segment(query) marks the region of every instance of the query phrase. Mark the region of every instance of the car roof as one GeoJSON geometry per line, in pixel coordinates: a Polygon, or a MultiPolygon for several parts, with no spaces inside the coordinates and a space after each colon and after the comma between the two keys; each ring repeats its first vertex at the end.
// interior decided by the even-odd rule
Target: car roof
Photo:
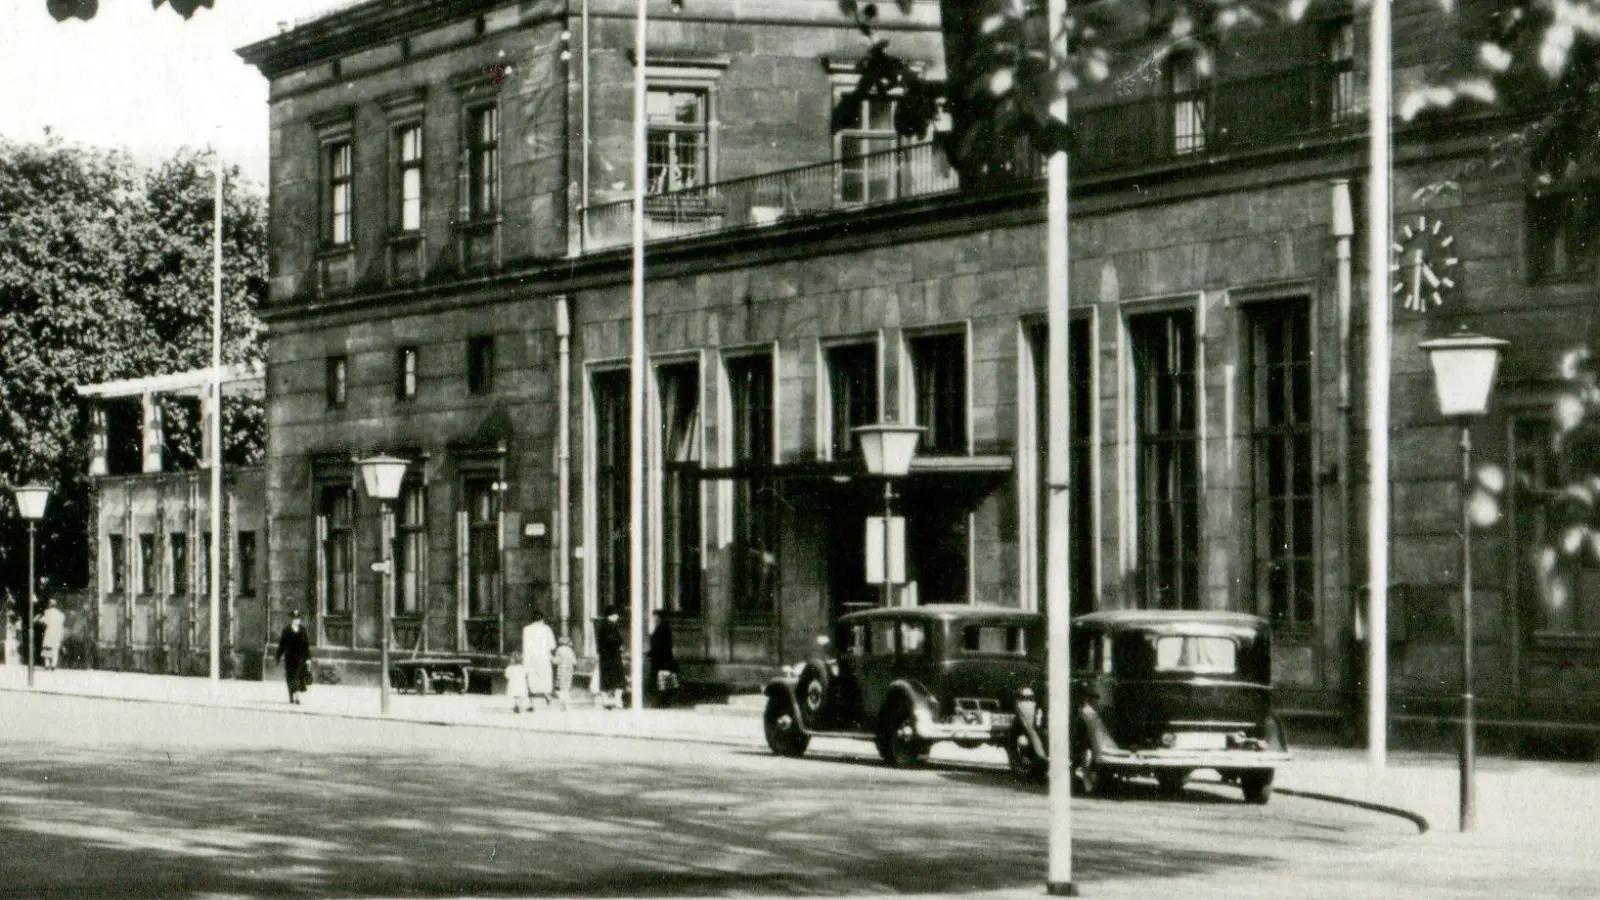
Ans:
{"type": "Polygon", "coordinates": [[[1111,630],[1181,631],[1184,627],[1200,626],[1206,628],[1236,629],[1253,632],[1266,627],[1268,623],[1264,618],[1248,613],[1214,610],[1152,610],[1127,609],[1095,612],[1076,617],[1074,626],[1096,626],[1111,630]]]}
{"type": "Polygon", "coordinates": [[[936,619],[940,620],[1005,618],[1020,621],[1043,620],[1039,613],[1014,607],[985,604],[969,604],[946,603],[922,605],[913,607],[890,607],[859,611],[842,616],[839,621],[857,622],[887,618],[900,619],[936,619]]]}

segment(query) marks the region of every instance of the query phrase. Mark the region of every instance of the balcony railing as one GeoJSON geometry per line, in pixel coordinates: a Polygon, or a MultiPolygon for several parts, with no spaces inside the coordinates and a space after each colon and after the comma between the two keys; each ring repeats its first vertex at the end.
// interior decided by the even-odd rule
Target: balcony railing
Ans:
{"type": "MultiPolygon", "coordinates": [[[[644,199],[645,241],[670,239],[748,227],[757,227],[841,210],[954,190],[958,185],[957,177],[931,142],[873,154],[650,195],[644,199]]],[[[587,207],[583,214],[582,249],[586,253],[630,244],[634,201],[630,199],[587,207]]]]}

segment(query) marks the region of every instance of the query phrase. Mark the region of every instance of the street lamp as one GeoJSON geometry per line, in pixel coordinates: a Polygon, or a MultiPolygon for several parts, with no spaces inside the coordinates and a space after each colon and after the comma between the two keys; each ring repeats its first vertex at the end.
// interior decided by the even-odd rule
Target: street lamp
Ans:
{"type": "Polygon", "coordinates": [[[25,623],[26,635],[27,683],[30,688],[34,686],[34,665],[35,661],[34,628],[35,590],[36,585],[35,568],[35,531],[37,521],[44,516],[51,489],[41,485],[25,485],[12,488],[21,516],[28,521],[29,531],[28,579],[27,594],[27,613],[25,623]]]}
{"type": "Polygon", "coordinates": [[[919,440],[925,429],[921,426],[887,422],[879,424],[859,426],[853,429],[859,440],[868,473],[884,477],[882,604],[885,608],[891,605],[892,578],[890,568],[890,524],[892,519],[893,479],[908,473],[919,440]]]}
{"type": "Polygon", "coordinates": [[[390,456],[380,455],[359,460],[355,463],[359,469],[367,494],[380,502],[382,510],[382,543],[383,560],[373,567],[383,573],[383,587],[380,598],[380,710],[386,716],[390,709],[389,649],[391,621],[390,608],[394,577],[392,546],[392,504],[398,498],[406,471],[409,464],[407,460],[390,456]]]}
{"type": "Polygon", "coordinates": [[[1441,413],[1455,420],[1460,428],[1460,490],[1462,557],[1461,561],[1462,683],[1463,716],[1459,755],[1460,775],[1459,829],[1464,832],[1473,829],[1475,816],[1475,703],[1473,693],[1473,639],[1472,582],[1469,498],[1471,483],[1471,452],[1470,427],[1473,419],[1485,413],[1499,358],[1506,341],[1469,332],[1464,327],[1456,335],[1422,342],[1418,347],[1429,354],[1441,413]]]}

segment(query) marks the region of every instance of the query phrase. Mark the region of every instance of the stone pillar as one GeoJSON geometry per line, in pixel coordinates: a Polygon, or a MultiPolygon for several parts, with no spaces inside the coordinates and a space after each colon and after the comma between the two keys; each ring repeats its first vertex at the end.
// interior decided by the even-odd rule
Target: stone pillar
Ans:
{"type": "Polygon", "coordinates": [[[94,477],[108,475],[108,418],[104,405],[98,401],[91,401],[89,408],[90,451],[89,458],[89,476],[94,477]]]}
{"type": "Polygon", "coordinates": [[[142,451],[142,473],[160,473],[163,469],[163,448],[164,440],[162,415],[158,395],[146,394],[141,397],[142,415],[141,443],[142,451]]]}

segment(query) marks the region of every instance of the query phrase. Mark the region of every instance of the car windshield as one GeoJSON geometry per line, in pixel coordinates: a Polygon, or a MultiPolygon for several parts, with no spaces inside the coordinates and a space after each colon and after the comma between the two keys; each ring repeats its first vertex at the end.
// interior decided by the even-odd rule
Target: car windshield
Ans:
{"type": "Polygon", "coordinates": [[[1219,636],[1163,635],[1154,639],[1155,659],[1153,671],[1160,673],[1220,674],[1234,674],[1237,670],[1237,644],[1231,638],[1219,636]]]}

